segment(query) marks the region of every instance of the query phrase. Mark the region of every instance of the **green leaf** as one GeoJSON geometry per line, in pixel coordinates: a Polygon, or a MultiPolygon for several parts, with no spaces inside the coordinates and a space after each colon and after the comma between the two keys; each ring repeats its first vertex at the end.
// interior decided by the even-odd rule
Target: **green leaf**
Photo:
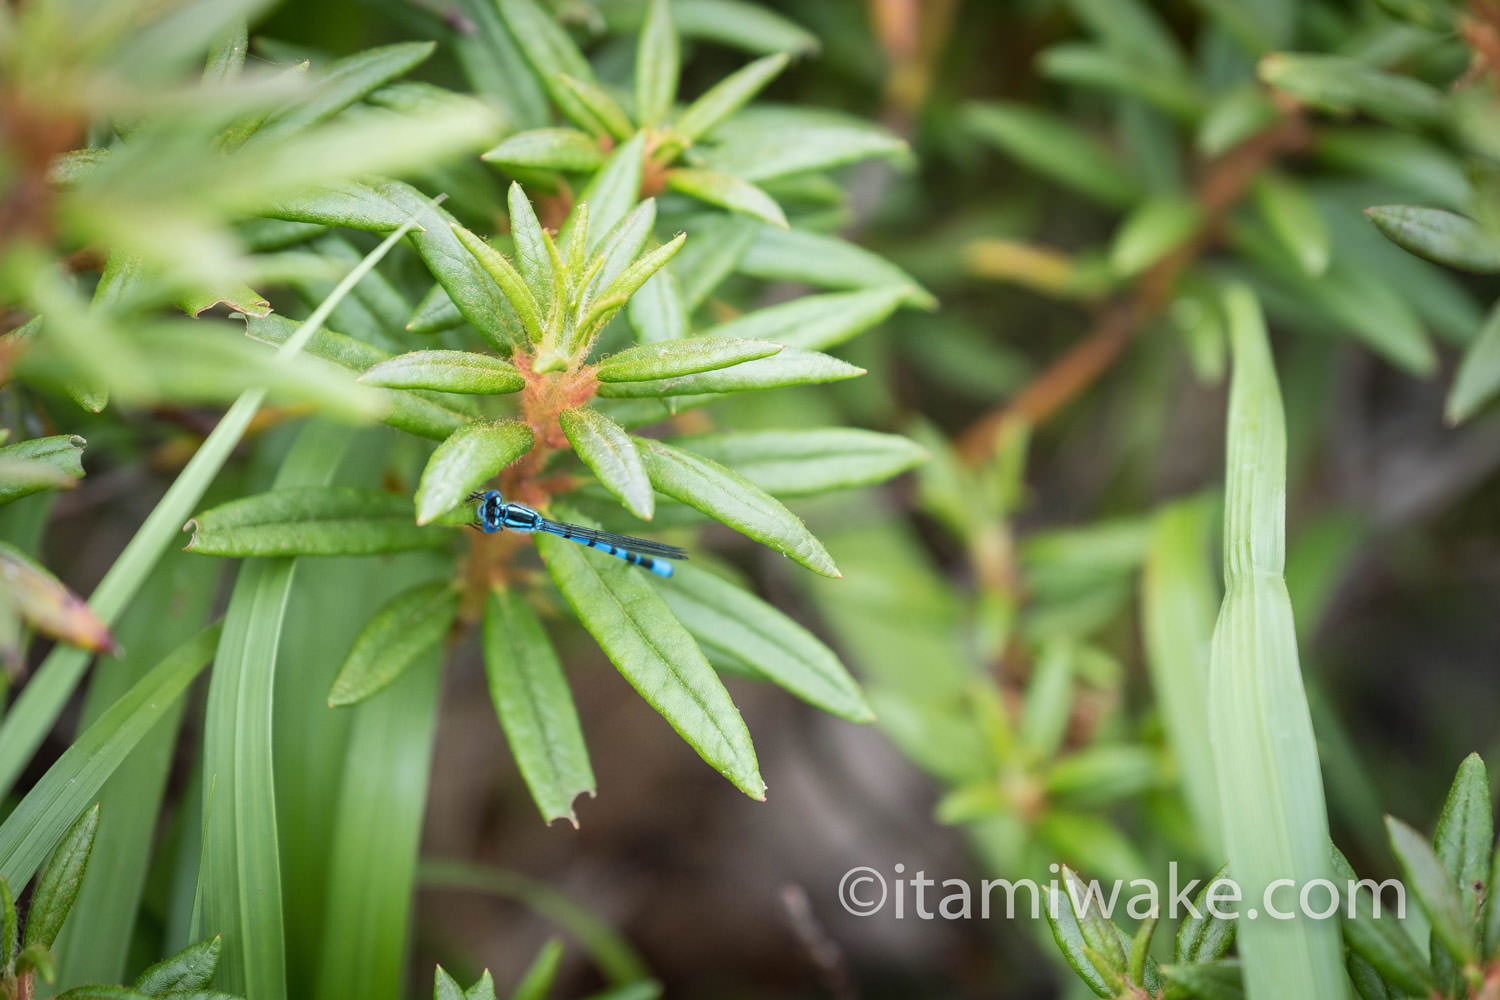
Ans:
{"type": "Polygon", "coordinates": [[[1448,266],[1478,273],[1492,273],[1500,271],[1500,237],[1487,231],[1466,217],[1440,209],[1405,205],[1387,205],[1368,208],[1365,213],[1392,242],[1415,254],[1448,266]]]}
{"type": "Polygon", "coordinates": [[[635,75],[635,108],[638,121],[643,128],[655,127],[670,113],[678,88],[681,58],[681,47],[672,13],[670,0],[649,0],[646,17],[637,45],[635,75]]]}
{"type": "Polygon", "coordinates": [[[1246,995],[1239,960],[1223,959],[1208,963],[1161,966],[1160,973],[1171,983],[1180,987],[1199,1000],[1242,1000],[1246,995]]]}
{"type": "Polygon", "coordinates": [[[936,299],[903,270],[876,254],[842,238],[800,230],[788,230],[762,226],[754,241],[739,261],[738,272],[765,280],[790,281],[837,289],[885,289],[907,285],[905,303],[923,309],[936,308],[936,299]]]}
{"type": "Polygon", "coordinates": [[[708,170],[678,168],[666,172],[666,183],[669,188],[707,203],[756,218],[781,229],[789,228],[786,218],[779,205],[765,191],[751,183],[731,175],[708,170]]]}
{"type": "Polygon", "coordinates": [[[1473,416],[1500,391],[1500,302],[1496,302],[1478,334],[1466,350],[1457,370],[1445,407],[1445,416],[1450,424],[1456,424],[1467,420],[1473,416]]]}
{"type": "Polygon", "coordinates": [[[509,169],[552,170],[570,172],[592,172],[604,163],[605,155],[595,138],[580,130],[563,127],[551,127],[520,132],[508,137],[481,156],[483,160],[509,169]]]}
{"type": "Polygon", "coordinates": [[[1257,208],[1270,229],[1298,262],[1303,272],[1314,279],[1327,271],[1330,253],[1330,237],[1319,210],[1302,185],[1273,172],[1263,172],[1254,180],[1253,191],[1257,208]]]}
{"type": "Polygon", "coordinates": [[[153,996],[204,990],[211,986],[222,948],[222,939],[216,936],[186,948],[146,969],[135,982],[134,989],[153,996]]]}
{"type": "Polygon", "coordinates": [[[364,384],[399,389],[421,389],[471,394],[505,394],[518,391],[525,386],[525,378],[512,362],[495,356],[455,350],[429,350],[405,353],[370,367],[358,380],[364,384]]]}
{"type": "Polygon", "coordinates": [[[1221,156],[1274,122],[1278,114],[1277,108],[1268,98],[1264,90],[1253,83],[1246,82],[1218,96],[1199,126],[1195,139],[1195,145],[1199,153],[1208,158],[1221,156]]]}
{"type": "Polygon", "coordinates": [[[518,421],[474,422],[454,432],[435,450],[424,469],[415,499],[418,524],[427,524],[463,501],[466,496],[529,450],[533,443],[533,433],[527,425],[518,421]]]}
{"type": "Polygon", "coordinates": [[[734,270],[745,251],[763,226],[748,217],[726,213],[709,217],[694,226],[693,238],[674,262],[673,272],[678,281],[682,304],[689,314],[700,306],[734,270]]]}
{"type": "Polygon", "coordinates": [[[497,588],[488,594],[484,619],[485,666],[494,707],[516,763],[546,823],[562,818],[578,826],[572,803],[582,793],[595,794],[596,785],[576,710],[560,663],[543,628],[521,592],[497,588]]]}
{"type": "Polygon", "coordinates": [[[0,541],[0,583],[4,584],[6,603],[18,611],[23,620],[46,635],[90,652],[117,652],[116,642],[108,627],[92,608],[43,567],[12,546],[0,541]]]}
{"type": "Polygon", "coordinates": [[[33,948],[50,949],[58,936],[78,894],[97,832],[100,812],[97,803],[81,815],[64,834],[41,873],[33,893],[22,942],[23,950],[33,948]]]}
{"type": "Polygon", "coordinates": [[[1460,765],[1439,818],[1433,840],[1436,855],[1458,888],[1464,912],[1477,915],[1480,905],[1480,888],[1486,883],[1494,834],[1488,777],[1484,763],[1477,753],[1471,753],[1460,765]]]}
{"type": "Polygon", "coordinates": [[[519,183],[513,183],[509,187],[507,196],[512,238],[515,246],[517,266],[532,291],[534,299],[544,310],[549,309],[554,293],[555,278],[549,241],[542,228],[531,203],[519,183]]]}
{"type": "MultiPolygon", "coordinates": [[[[1124,955],[1120,952],[1117,967],[1111,967],[1108,954],[1100,955],[1094,942],[1101,940],[1099,922],[1103,921],[1105,932],[1113,936],[1113,926],[1097,914],[1097,907],[1091,907],[1081,923],[1067,888],[1053,888],[1045,890],[1048,897],[1044,908],[1054,939],[1068,964],[1096,995],[1107,998],[1118,997],[1126,985],[1123,977],[1124,955]]],[[[1081,898],[1083,891],[1076,875],[1065,866],[1062,872],[1067,885],[1076,886],[1081,898]]],[[[1118,938],[1114,938],[1114,951],[1119,952],[1118,938]]]]}
{"type": "Polygon", "coordinates": [[[359,633],[334,682],[328,698],[330,708],[357,704],[388,688],[426,652],[443,641],[457,616],[460,596],[449,581],[438,581],[411,588],[398,595],[377,611],[359,633]]]}
{"type": "MultiPolygon", "coordinates": [[[[26,885],[48,853],[78,822],[109,776],[183,692],[211,658],[220,634],[217,627],[204,631],[174,651],[87,728],[30,789],[0,827],[0,874],[9,884],[26,885]]],[[[33,933],[28,925],[27,941],[37,942],[48,928],[43,924],[33,933]]]]}
{"type": "Polygon", "coordinates": [[[1202,212],[1196,201],[1183,196],[1158,196],[1145,201],[1124,219],[1116,232],[1110,250],[1110,266],[1119,277],[1131,277],[1139,274],[1188,241],[1202,226],[1202,212]]]}
{"type": "Polygon", "coordinates": [[[686,108],[674,124],[673,132],[690,142],[700,139],[737,112],[785,68],[791,58],[786,53],[778,52],[755,61],[732,74],[711,88],[686,108]]]}
{"type": "MultiPolygon", "coordinates": [[[[617,148],[579,196],[578,203],[587,205],[594,236],[586,242],[590,250],[639,202],[642,180],[645,133],[638,133],[617,148]]],[[[575,210],[559,233],[559,246],[570,247],[574,221],[578,214],[575,210]]]]}
{"type": "Polygon", "coordinates": [[[442,545],[453,538],[445,529],[420,527],[412,522],[409,502],[403,497],[380,490],[349,487],[289,487],[234,500],[211,509],[188,522],[186,529],[194,532],[186,550],[202,554],[226,556],[359,555],[406,551],[442,545]]]}
{"type": "Polygon", "coordinates": [[[566,74],[578,79],[593,80],[593,74],[589,63],[563,28],[545,9],[532,0],[496,0],[496,5],[509,31],[547,93],[567,116],[576,121],[586,121],[589,117],[588,111],[578,105],[570,92],[557,83],[558,74],[566,74]]]}
{"type": "Polygon", "coordinates": [[[1043,784],[1047,794],[1071,806],[1094,806],[1133,797],[1156,784],[1163,769],[1159,753],[1144,746],[1101,742],[1057,758],[1045,768],[1043,784]]]}
{"type": "Polygon", "coordinates": [[[603,382],[630,382],[672,378],[721,369],[749,361],[772,356],[782,351],[782,345],[764,341],[711,337],[698,337],[687,339],[632,347],[603,359],[596,368],[596,376],[603,382]]]}
{"type": "Polygon", "coordinates": [[[437,965],[435,969],[434,984],[434,1000],[464,1000],[464,991],[458,983],[441,965],[437,965]]]}
{"type": "Polygon", "coordinates": [[[559,422],[573,449],[604,486],[621,501],[633,515],[649,521],[655,513],[654,497],[644,464],[630,437],[622,428],[598,411],[587,407],[565,409],[559,416],[559,422]]]}
{"type": "Polygon", "coordinates": [[[1128,169],[1122,169],[1119,157],[1065,119],[1021,104],[987,102],[969,104],[963,110],[963,122],[974,134],[1012,156],[1028,167],[1059,183],[1112,207],[1125,207],[1138,201],[1142,187],[1128,169]]]}
{"type": "Polygon", "coordinates": [[[616,560],[598,558],[566,539],[546,534],[537,536],[537,546],[555,583],[588,631],[630,684],[706,761],[750,797],[763,800],[765,790],[747,728],[729,696],[693,640],[643,573],[616,560]]]}
{"type": "Polygon", "coordinates": [[[251,142],[262,143],[332,117],[383,85],[407,72],[428,58],[437,46],[434,41],[400,43],[368,49],[336,61],[315,76],[310,93],[301,95],[281,114],[271,117],[256,133],[251,142]]]}
{"type": "Polygon", "coordinates": [[[656,217],[656,199],[646,199],[625,215],[599,243],[595,262],[591,268],[593,275],[586,285],[583,300],[588,301],[597,297],[601,291],[614,283],[619,277],[637,258],[651,233],[656,217]]]}
{"type": "Polygon", "coordinates": [[[910,290],[900,287],[883,287],[857,291],[803,296],[789,302],[756,310],[703,331],[703,337],[728,337],[769,341],[807,350],[823,350],[845,342],[885,320],[899,307],[910,290]]]}
{"type": "Polygon", "coordinates": [[[757,182],[809,171],[826,170],[874,158],[905,159],[910,153],[907,142],[885,129],[848,114],[803,108],[790,109],[761,106],[747,109],[723,124],[713,134],[718,144],[703,151],[703,166],[714,171],[735,175],[746,181],[757,182]]]}
{"type": "Polygon", "coordinates": [[[647,253],[631,264],[587,306],[587,311],[578,324],[577,343],[585,342],[601,329],[620,308],[626,305],[632,295],[656,273],[667,264],[683,245],[687,234],[680,234],[670,242],[647,253]]]}
{"type": "Polygon", "coordinates": [[[730,468],[770,494],[780,496],[809,495],[881,483],[928,460],[928,451],[902,436],[848,428],[819,428],[799,430],[777,430],[711,434],[679,439],[670,442],[730,468]]]}
{"type": "Polygon", "coordinates": [[[1457,887],[1437,856],[1421,834],[1394,817],[1387,816],[1386,825],[1392,850],[1404,876],[1404,881],[1414,894],[1431,924],[1434,939],[1461,966],[1474,960],[1474,943],[1470,934],[1471,918],[1465,910],[1457,887]]]}
{"type": "Polygon", "coordinates": [[[336,185],[316,188],[262,208],[261,214],[269,218],[302,224],[335,227],[343,227],[372,232],[389,232],[401,226],[407,217],[403,211],[370,185],[353,181],[347,181],[336,185]]]}
{"type": "Polygon", "coordinates": [[[0,917],[4,925],[0,930],[0,968],[11,969],[19,951],[19,921],[14,897],[8,881],[0,877],[0,909],[4,910],[0,917]]]}
{"type": "Polygon", "coordinates": [[[1258,67],[1259,78],[1268,85],[1292,95],[1305,103],[1339,114],[1361,111],[1397,125],[1418,126],[1441,122],[1446,114],[1446,99],[1440,91],[1410,76],[1387,73],[1351,57],[1339,55],[1275,52],[1262,57],[1258,67]]]}
{"type": "Polygon", "coordinates": [[[612,138],[621,142],[629,138],[635,133],[635,127],[617,101],[593,80],[579,79],[561,72],[554,77],[554,91],[568,94],[566,100],[559,99],[559,105],[576,122],[602,138],[612,138]]]}
{"type": "Polygon", "coordinates": [[[785,554],[815,572],[831,577],[841,577],[830,555],[799,519],[782,504],[738,474],[712,461],[654,440],[635,438],[653,485],[658,491],[682,502],[785,554]]]}
{"type": "Polygon", "coordinates": [[[1335,874],[1355,897],[1351,902],[1347,893],[1342,897],[1345,904],[1342,923],[1343,934],[1350,951],[1362,958],[1377,970],[1381,978],[1406,994],[1426,997],[1437,989],[1430,965],[1405,928],[1399,915],[1384,909],[1379,917],[1375,914],[1373,893],[1359,894],[1357,875],[1335,848],[1334,859],[1335,874]]]}
{"type": "Polygon", "coordinates": [[[0,448],[0,505],[49,488],[71,486],[74,481],[84,475],[80,457],[87,442],[77,435],[57,435],[33,439],[0,448]]]}
{"type": "Polygon", "coordinates": [[[512,992],[509,1000],[546,1000],[555,981],[564,952],[563,941],[558,938],[551,938],[545,943],[512,992]]]}
{"type": "Polygon", "coordinates": [[[1214,906],[1217,914],[1208,908],[1208,898],[1215,883],[1227,878],[1227,868],[1220,868],[1205,884],[1194,899],[1193,907],[1197,915],[1190,910],[1184,917],[1176,936],[1174,949],[1175,961],[1181,964],[1196,964],[1213,962],[1227,953],[1235,937],[1235,906],[1220,899],[1214,906]]]}
{"type": "MultiPolygon", "coordinates": [[[[865,370],[824,354],[787,347],[776,355],[693,375],[644,381],[601,383],[598,396],[620,398],[655,397],[748,391],[843,380],[865,374],[865,370]]],[[[693,343],[692,339],[670,343],[693,343]]]]}
{"type": "Polygon", "coordinates": [[[715,662],[725,660],[750,666],[754,672],[812,705],[853,722],[869,722],[875,719],[859,688],[835,653],[806,629],[761,599],[713,574],[684,565],[676,570],[682,585],[662,589],[667,605],[715,662]]]}
{"type": "Polygon", "coordinates": [[[529,287],[517,269],[497,250],[461,225],[455,223],[450,227],[458,240],[475,258],[487,273],[492,277],[515,311],[532,342],[537,344],[542,339],[543,331],[541,310],[529,287]]]}

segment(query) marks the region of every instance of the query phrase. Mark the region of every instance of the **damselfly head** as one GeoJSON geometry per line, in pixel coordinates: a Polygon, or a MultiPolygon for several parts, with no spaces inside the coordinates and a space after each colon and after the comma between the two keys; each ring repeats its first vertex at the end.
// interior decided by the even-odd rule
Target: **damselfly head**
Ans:
{"type": "Polygon", "coordinates": [[[474,491],[467,498],[472,502],[477,502],[476,525],[486,532],[492,533],[503,529],[503,519],[501,515],[503,499],[499,491],[494,490],[474,491]]]}

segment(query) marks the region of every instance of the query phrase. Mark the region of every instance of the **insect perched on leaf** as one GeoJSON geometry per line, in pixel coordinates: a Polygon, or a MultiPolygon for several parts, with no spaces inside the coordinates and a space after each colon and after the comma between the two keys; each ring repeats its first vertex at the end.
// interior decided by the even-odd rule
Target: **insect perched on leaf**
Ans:
{"type": "Polygon", "coordinates": [[[499,490],[471,493],[467,499],[478,503],[474,525],[489,534],[508,529],[528,533],[545,532],[578,542],[646,569],[664,578],[673,576],[674,567],[667,559],[687,559],[686,550],[652,541],[548,519],[532,508],[516,502],[505,502],[499,490]]]}

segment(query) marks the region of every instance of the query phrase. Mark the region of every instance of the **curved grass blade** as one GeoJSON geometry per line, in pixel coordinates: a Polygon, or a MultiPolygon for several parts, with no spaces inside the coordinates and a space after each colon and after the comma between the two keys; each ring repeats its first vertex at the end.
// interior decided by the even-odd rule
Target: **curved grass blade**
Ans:
{"type": "Polygon", "coordinates": [[[220,635],[217,626],[200,633],[169,655],[108,710],[74,742],[31,789],[0,826],[0,873],[11,885],[23,885],[29,881],[55,843],[85,809],[131,749],[140,742],[210,660],[220,635]]]}

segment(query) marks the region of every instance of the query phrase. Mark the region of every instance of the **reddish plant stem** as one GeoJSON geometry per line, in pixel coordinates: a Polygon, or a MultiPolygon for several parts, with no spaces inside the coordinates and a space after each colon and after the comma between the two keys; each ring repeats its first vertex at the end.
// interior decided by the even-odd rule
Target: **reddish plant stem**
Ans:
{"type": "Polygon", "coordinates": [[[1287,106],[1279,119],[1207,165],[1194,193],[1205,219],[1194,235],[1147,270],[1128,292],[1108,305],[1085,336],[1005,404],[980,418],[959,436],[957,447],[962,460],[975,465],[989,458],[1003,429],[1014,421],[1036,426],[1047,420],[1105,373],[1142,328],[1162,313],[1169,303],[1176,281],[1186,269],[1219,241],[1223,223],[1230,210],[1244,197],[1258,173],[1280,157],[1304,149],[1312,139],[1309,125],[1296,106],[1287,106]]]}

